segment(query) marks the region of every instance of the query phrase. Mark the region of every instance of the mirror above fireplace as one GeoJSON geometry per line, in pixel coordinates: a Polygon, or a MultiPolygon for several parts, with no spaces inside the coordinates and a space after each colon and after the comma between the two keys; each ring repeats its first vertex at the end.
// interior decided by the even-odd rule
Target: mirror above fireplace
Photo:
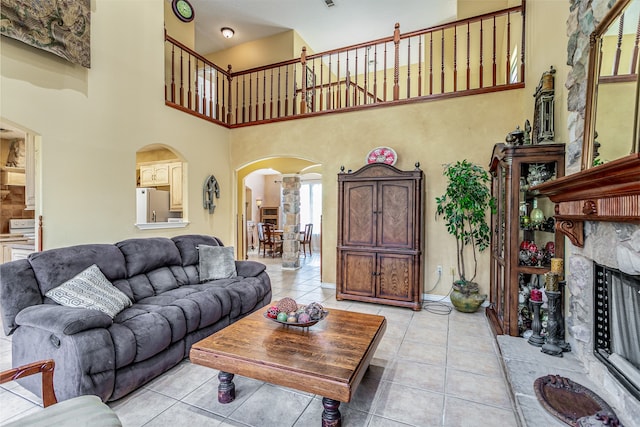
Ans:
{"type": "Polygon", "coordinates": [[[640,97],[638,83],[640,52],[640,0],[618,0],[590,37],[591,46],[588,70],[584,136],[582,151],[581,171],[531,188],[555,202],[556,229],[568,237],[575,246],[582,247],[584,243],[584,221],[640,222],[640,155],[639,151],[640,125],[640,97]]]}
{"type": "Polygon", "coordinates": [[[640,135],[639,106],[640,95],[638,82],[640,25],[640,0],[619,0],[596,28],[590,39],[590,49],[585,117],[585,126],[582,156],[582,169],[587,169],[638,152],[640,135]]]}

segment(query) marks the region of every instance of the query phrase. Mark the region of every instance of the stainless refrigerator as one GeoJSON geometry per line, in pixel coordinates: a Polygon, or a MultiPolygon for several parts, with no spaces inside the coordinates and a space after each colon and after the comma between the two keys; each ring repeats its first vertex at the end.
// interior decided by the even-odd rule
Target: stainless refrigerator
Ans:
{"type": "Polygon", "coordinates": [[[168,220],[170,204],[170,200],[169,191],[161,190],[154,188],[136,188],[136,223],[140,224],[144,223],[167,222],[168,220]]]}

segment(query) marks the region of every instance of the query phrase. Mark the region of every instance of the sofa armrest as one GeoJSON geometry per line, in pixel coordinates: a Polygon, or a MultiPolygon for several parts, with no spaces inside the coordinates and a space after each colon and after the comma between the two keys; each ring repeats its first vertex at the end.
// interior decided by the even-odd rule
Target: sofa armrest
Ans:
{"type": "Polygon", "coordinates": [[[255,261],[242,260],[240,261],[236,260],[235,262],[237,275],[244,277],[256,277],[266,269],[266,265],[255,261]]]}
{"type": "Polygon", "coordinates": [[[96,328],[107,328],[112,325],[113,321],[109,315],[97,310],[68,307],[51,304],[41,304],[23,309],[16,317],[16,323],[21,326],[25,325],[45,330],[55,334],[59,334],[72,335],[85,330],[96,328]]]}

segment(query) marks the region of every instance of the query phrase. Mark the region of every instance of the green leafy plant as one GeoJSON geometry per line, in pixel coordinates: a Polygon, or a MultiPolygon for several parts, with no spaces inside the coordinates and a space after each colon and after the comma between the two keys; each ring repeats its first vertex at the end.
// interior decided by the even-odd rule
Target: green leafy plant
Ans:
{"type": "Polygon", "coordinates": [[[447,177],[447,186],[444,194],[436,199],[437,206],[436,215],[444,217],[448,232],[456,238],[458,280],[454,282],[454,288],[465,293],[477,292],[479,286],[473,282],[477,273],[477,253],[483,251],[489,246],[491,234],[486,218],[486,214],[488,209],[495,213],[495,200],[491,195],[489,186],[490,178],[486,170],[479,166],[465,160],[445,165],[443,175],[447,177]],[[468,280],[464,252],[468,245],[472,246],[473,260],[473,274],[468,280]]]}

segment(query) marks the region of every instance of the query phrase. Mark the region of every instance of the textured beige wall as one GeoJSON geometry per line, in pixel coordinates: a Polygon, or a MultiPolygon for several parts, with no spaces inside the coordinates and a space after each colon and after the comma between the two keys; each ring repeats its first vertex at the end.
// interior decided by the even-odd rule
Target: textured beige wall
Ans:
{"type": "MultiPolygon", "coordinates": [[[[521,121],[523,98],[529,99],[529,94],[522,89],[493,94],[377,109],[236,129],[231,134],[231,155],[235,168],[257,159],[285,155],[307,159],[323,165],[323,281],[335,284],[337,212],[337,174],[342,164],[347,169],[355,170],[364,165],[367,151],[381,145],[390,146],[396,150],[399,160],[396,166],[402,169],[413,169],[416,161],[420,162],[425,175],[425,220],[426,226],[425,289],[431,288],[436,282],[435,267],[442,264],[446,274],[455,264],[455,242],[447,233],[442,220],[435,221],[435,197],[443,193],[445,184],[442,175],[442,164],[465,158],[487,167],[494,143],[502,141],[513,124],[521,121]]],[[[433,292],[440,295],[446,294],[450,287],[452,276],[445,274],[441,283],[433,292]]],[[[488,291],[488,267],[479,272],[479,281],[488,291]]],[[[482,265],[488,266],[488,251],[483,254],[482,265]]]]}
{"type": "Polygon", "coordinates": [[[169,236],[190,232],[218,235],[225,243],[234,241],[233,228],[229,226],[233,210],[233,172],[229,167],[228,130],[165,106],[163,95],[163,64],[164,0],[144,0],[132,2],[98,0],[92,3],[92,69],[86,69],[73,65],[52,55],[7,38],[1,37],[0,75],[2,118],[22,126],[39,135],[40,147],[37,176],[39,190],[36,215],[44,215],[44,249],[74,244],[93,242],[113,242],[130,237],[169,236]],[[163,144],[172,147],[186,162],[185,168],[188,190],[185,194],[186,212],[191,223],[188,228],[159,231],[141,231],[135,228],[135,173],[136,151],[150,144],[163,144]],[[212,173],[219,179],[223,195],[213,216],[201,207],[201,186],[206,176],[212,173]]]}

